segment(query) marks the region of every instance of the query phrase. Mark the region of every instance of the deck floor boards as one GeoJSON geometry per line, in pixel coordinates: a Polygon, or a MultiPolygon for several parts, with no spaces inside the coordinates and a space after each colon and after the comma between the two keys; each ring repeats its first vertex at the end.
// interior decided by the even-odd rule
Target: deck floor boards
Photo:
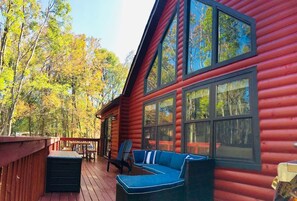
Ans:
{"type": "Polygon", "coordinates": [[[68,192],[54,193],[47,193],[38,200],[40,201],[115,201],[116,187],[116,182],[115,178],[119,171],[115,167],[111,166],[109,172],[106,171],[107,161],[103,158],[99,157],[94,160],[90,161],[83,160],[82,164],[81,177],[81,188],[79,193],[68,192]]]}

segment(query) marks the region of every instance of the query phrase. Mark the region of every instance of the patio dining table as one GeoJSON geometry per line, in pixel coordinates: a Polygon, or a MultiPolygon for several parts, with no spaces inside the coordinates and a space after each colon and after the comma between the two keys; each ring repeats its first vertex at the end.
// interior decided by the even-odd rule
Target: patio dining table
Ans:
{"type": "Polygon", "coordinates": [[[84,155],[81,157],[86,158],[87,150],[87,146],[90,145],[90,142],[82,141],[72,141],[70,142],[71,146],[71,147],[73,151],[77,151],[78,153],[84,155]]]}

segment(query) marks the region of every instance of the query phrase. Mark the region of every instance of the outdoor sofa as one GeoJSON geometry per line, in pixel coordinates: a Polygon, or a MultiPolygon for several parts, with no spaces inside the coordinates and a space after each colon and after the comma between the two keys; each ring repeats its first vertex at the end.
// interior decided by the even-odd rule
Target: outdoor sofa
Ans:
{"type": "Polygon", "coordinates": [[[141,169],[143,174],[137,175],[117,175],[116,196],[116,201],[135,201],[139,200],[144,201],[158,201],[162,200],[179,201],[209,201],[213,200],[214,163],[214,160],[205,156],[188,154],[182,154],[165,151],[155,151],[133,150],[134,164],[134,168],[141,169]]]}

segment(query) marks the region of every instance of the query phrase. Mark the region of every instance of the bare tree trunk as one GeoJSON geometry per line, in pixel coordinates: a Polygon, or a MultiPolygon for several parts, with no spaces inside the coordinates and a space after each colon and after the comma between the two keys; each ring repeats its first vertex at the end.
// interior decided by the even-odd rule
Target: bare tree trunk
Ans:
{"type": "MultiPolygon", "coordinates": [[[[31,114],[28,118],[28,125],[29,135],[32,136],[32,119],[31,114]]],[[[30,115],[31,113],[31,107],[30,109],[30,115]]]]}

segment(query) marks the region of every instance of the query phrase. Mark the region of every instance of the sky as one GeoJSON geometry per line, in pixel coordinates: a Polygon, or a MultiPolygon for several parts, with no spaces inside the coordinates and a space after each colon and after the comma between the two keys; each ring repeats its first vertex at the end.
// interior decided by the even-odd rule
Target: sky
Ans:
{"type": "Polygon", "coordinates": [[[72,8],[71,15],[73,20],[72,23],[72,29],[74,34],[84,34],[87,36],[91,36],[101,39],[101,46],[115,53],[123,64],[130,51],[134,50],[136,52],[146,25],[155,0],[69,0],[72,8]]]}

